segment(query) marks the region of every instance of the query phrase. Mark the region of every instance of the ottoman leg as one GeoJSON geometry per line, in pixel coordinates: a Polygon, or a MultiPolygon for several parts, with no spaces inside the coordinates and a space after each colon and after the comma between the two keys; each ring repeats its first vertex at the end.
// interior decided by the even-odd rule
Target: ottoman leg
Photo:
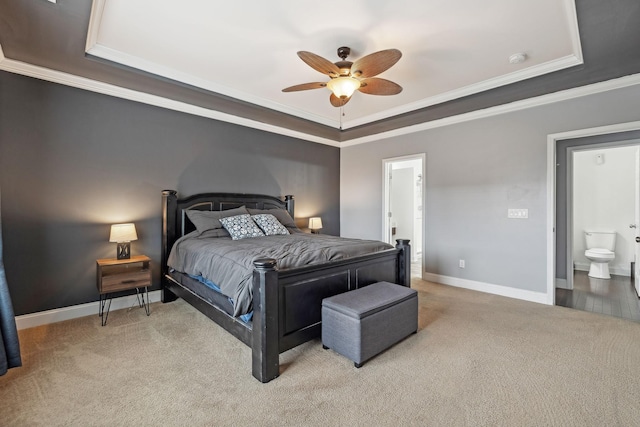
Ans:
{"type": "Polygon", "coordinates": [[[363,366],[364,363],[360,363],[354,362],[354,364],[355,368],[359,368],[363,366]]]}
{"type": "Polygon", "coordinates": [[[322,347],[325,351],[326,350],[330,348],[328,347],[323,344],[322,347]]]}

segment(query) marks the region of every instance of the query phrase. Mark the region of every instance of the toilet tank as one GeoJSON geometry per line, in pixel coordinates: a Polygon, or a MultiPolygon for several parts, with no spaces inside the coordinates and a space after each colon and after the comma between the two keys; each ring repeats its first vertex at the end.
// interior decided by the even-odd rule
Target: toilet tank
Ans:
{"type": "Polygon", "coordinates": [[[601,231],[585,230],[586,248],[589,249],[597,248],[606,249],[613,251],[615,250],[616,236],[616,231],[601,231]]]}

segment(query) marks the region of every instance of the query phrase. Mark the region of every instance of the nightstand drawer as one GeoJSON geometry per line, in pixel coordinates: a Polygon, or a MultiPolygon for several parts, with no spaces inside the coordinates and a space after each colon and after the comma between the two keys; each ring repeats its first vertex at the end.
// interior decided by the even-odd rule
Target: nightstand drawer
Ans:
{"type": "Polygon", "coordinates": [[[133,269],[121,268],[111,268],[108,272],[104,272],[103,274],[100,292],[103,293],[107,293],[130,289],[143,287],[151,285],[151,271],[148,269],[130,271],[133,269]]]}

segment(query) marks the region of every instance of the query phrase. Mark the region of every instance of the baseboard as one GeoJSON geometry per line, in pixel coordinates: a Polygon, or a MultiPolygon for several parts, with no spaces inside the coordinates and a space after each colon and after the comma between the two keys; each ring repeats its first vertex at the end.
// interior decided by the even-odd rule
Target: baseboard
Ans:
{"type": "Polygon", "coordinates": [[[425,272],[422,277],[425,280],[461,288],[518,299],[548,305],[547,294],[542,292],[537,292],[514,288],[498,285],[453,277],[434,274],[425,272]]]}
{"type": "MultiPolygon", "coordinates": [[[[40,312],[15,317],[17,328],[20,330],[63,321],[91,315],[98,316],[99,306],[99,301],[83,304],[40,312]]],[[[129,308],[137,304],[136,294],[112,299],[110,311],[115,311],[121,309],[129,308]]],[[[149,292],[149,301],[152,303],[161,301],[161,291],[158,290],[149,292]]]]}
{"type": "MultiPolygon", "coordinates": [[[[625,276],[630,277],[631,275],[631,268],[626,268],[618,266],[614,266],[610,265],[609,268],[610,274],[621,276],[625,276]]],[[[574,265],[575,270],[588,272],[590,269],[590,263],[583,263],[575,262],[574,265]]]]}

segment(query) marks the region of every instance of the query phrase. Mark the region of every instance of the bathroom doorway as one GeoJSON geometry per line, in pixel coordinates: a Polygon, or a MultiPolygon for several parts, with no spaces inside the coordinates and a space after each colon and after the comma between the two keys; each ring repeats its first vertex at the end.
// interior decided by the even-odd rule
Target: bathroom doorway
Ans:
{"type": "Polygon", "coordinates": [[[567,147],[566,261],[566,282],[558,281],[556,293],[556,304],[572,308],[640,321],[640,303],[635,285],[636,274],[639,245],[635,241],[640,223],[640,140],[632,140],[567,147]],[[588,273],[591,262],[585,255],[586,245],[585,232],[598,232],[615,231],[616,241],[614,250],[615,258],[608,263],[611,279],[592,278],[588,273]]]}
{"type": "Polygon", "coordinates": [[[424,198],[425,154],[420,154],[387,159],[383,159],[383,193],[384,197],[383,204],[383,241],[395,245],[397,239],[409,239],[411,246],[411,276],[421,278],[424,270],[423,245],[424,220],[423,215],[424,198]]]}

